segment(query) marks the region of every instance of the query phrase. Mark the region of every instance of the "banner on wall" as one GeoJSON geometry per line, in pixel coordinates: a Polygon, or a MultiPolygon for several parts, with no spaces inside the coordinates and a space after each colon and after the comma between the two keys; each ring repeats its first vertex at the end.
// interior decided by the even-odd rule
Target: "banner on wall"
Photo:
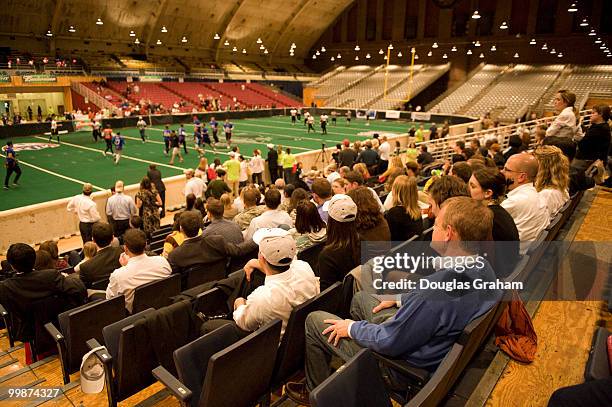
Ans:
{"type": "Polygon", "coordinates": [[[0,82],[11,82],[11,78],[10,77],[6,71],[0,71],[0,82]]]}
{"type": "Polygon", "coordinates": [[[414,121],[430,121],[431,119],[431,114],[427,112],[412,112],[411,115],[411,119],[414,121]]]}
{"type": "Polygon", "coordinates": [[[386,111],[385,112],[385,118],[388,119],[399,119],[400,117],[400,111],[388,110],[386,111]]]}
{"type": "Polygon", "coordinates": [[[27,83],[46,83],[55,82],[58,80],[55,76],[47,74],[34,74],[30,75],[26,75],[22,76],[24,82],[27,83]]]}
{"type": "Polygon", "coordinates": [[[162,78],[161,76],[151,75],[142,75],[144,76],[139,76],[139,80],[142,82],[162,82],[162,78]]]}

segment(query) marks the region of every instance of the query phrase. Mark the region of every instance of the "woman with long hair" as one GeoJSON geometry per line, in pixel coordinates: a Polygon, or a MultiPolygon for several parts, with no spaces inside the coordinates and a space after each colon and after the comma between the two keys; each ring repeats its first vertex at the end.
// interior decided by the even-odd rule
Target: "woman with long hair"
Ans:
{"type": "Polygon", "coordinates": [[[353,170],[359,172],[362,176],[365,182],[371,177],[366,165],[363,163],[357,163],[353,165],[353,170]]]}
{"type": "Polygon", "coordinates": [[[234,206],[233,201],[233,200],[230,194],[224,193],[226,194],[221,195],[220,200],[224,207],[224,209],[223,218],[227,220],[233,220],[234,217],[239,213],[238,209],[234,206]]]}
{"type": "Polygon", "coordinates": [[[208,178],[208,161],[206,157],[201,157],[198,166],[195,170],[194,172],[194,176],[197,177],[201,178],[205,183],[209,181],[208,178]]]}
{"type": "Polygon", "coordinates": [[[385,213],[385,217],[389,226],[392,241],[404,241],[415,235],[420,235],[423,230],[423,226],[421,210],[418,204],[418,190],[415,178],[402,175],[396,178],[393,184],[391,193],[392,199],[392,208],[385,213]]]}
{"type": "Polygon", "coordinates": [[[326,244],[319,256],[319,268],[320,284],[321,290],[324,290],[336,282],[343,280],[346,274],[360,264],[361,245],[356,225],[357,206],[353,200],[348,196],[343,194],[333,196],[330,201],[328,209],[327,236],[326,244]]]}
{"type": "Polygon", "coordinates": [[[604,104],[593,106],[590,118],[590,125],[586,131],[584,138],[578,142],[578,150],[575,158],[572,162],[572,166],[583,171],[587,169],[594,161],[599,159],[605,164],[608,160],[608,152],[610,148],[611,138],[611,132],[609,122],[611,115],[611,111],[609,106],[604,104]]]}
{"type": "Polygon", "coordinates": [[[400,169],[404,172],[406,171],[405,170],[403,162],[401,158],[401,156],[393,156],[389,162],[389,166],[386,171],[379,175],[379,181],[381,182],[385,182],[389,176],[393,173],[397,174],[397,170],[394,171],[394,169],[400,169]]]}
{"type": "Polygon", "coordinates": [[[551,220],[561,208],[569,199],[569,160],[558,147],[546,145],[540,146],[533,152],[539,164],[538,172],[535,180],[534,185],[540,196],[546,204],[550,218],[551,220]]]}
{"type": "Polygon", "coordinates": [[[294,224],[296,220],[296,210],[299,202],[306,199],[309,199],[309,195],[307,191],[302,188],[296,188],[291,194],[289,201],[287,205],[287,212],[290,216],[294,224]]]}
{"type": "Polygon", "coordinates": [[[546,137],[556,136],[582,139],[582,132],[578,120],[578,112],[575,107],[576,99],[576,95],[568,90],[559,90],[555,96],[553,102],[555,110],[558,115],[553,122],[548,128],[546,132],[546,137]]]}
{"type": "Polygon", "coordinates": [[[358,210],[356,220],[356,225],[361,241],[391,241],[391,236],[389,227],[381,211],[378,203],[369,189],[365,187],[358,187],[348,192],[348,196],[350,196],[357,206],[358,210]]]}
{"type": "Polygon", "coordinates": [[[145,176],[141,181],[139,191],[136,195],[135,200],[136,207],[142,212],[143,229],[147,236],[149,239],[153,231],[159,229],[160,223],[160,214],[159,209],[162,205],[162,201],[154,186],[151,182],[149,178],[145,176]]]}
{"type": "Polygon", "coordinates": [[[326,238],[326,225],[319,215],[316,205],[307,199],[303,199],[297,203],[296,209],[294,212],[296,213],[295,222],[295,227],[290,230],[296,242],[296,247],[298,252],[306,249],[316,244],[325,242],[326,238]]]}

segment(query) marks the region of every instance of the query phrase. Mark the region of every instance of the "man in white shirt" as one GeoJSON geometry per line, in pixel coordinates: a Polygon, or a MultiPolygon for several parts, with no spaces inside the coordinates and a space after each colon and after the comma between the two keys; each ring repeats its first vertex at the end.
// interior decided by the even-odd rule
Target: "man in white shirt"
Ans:
{"type": "Polygon", "coordinates": [[[137,123],[137,126],[139,130],[140,136],[141,138],[143,143],[145,143],[146,139],[145,134],[145,130],[147,126],[146,122],[144,121],[142,116],[139,116],[139,119],[137,123]]]}
{"type": "Polygon", "coordinates": [[[66,209],[70,212],[74,211],[77,215],[79,219],[79,230],[82,238],[83,244],[88,241],[92,241],[92,233],[93,225],[101,219],[100,215],[97,209],[97,206],[90,196],[94,187],[89,183],[85,183],[82,190],[82,194],[74,196],[69,202],[66,209]]]}
{"type": "Polygon", "coordinates": [[[295,125],[296,121],[297,111],[295,108],[293,108],[290,110],[291,120],[292,125],[295,125]]]}
{"type": "Polygon", "coordinates": [[[533,183],[538,171],[538,164],[537,160],[533,155],[525,153],[519,153],[511,156],[506,163],[502,172],[507,180],[508,188],[507,198],[500,205],[507,210],[514,220],[518,230],[521,243],[521,252],[525,253],[530,243],[536,239],[540,232],[546,228],[550,221],[545,203],[536,190],[533,183]]]}
{"type": "Polygon", "coordinates": [[[124,252],[120,257],[119,261],[122,266],[111,273],[109,283],[106,290],[106,298],[108,299],[123,294],[125,297],[125,305],[127,310],[131,313],[134,299],[134,289],[147,283],[168,277],[172,272],[170,265],[166,259],[160,256],[147,256],[144,252],[146,244],[146,235],[142,230],[136,229],[129,229],[124,236],[124,252]]]}
{"type": "Polygon", "coordinates": [[[383,135],[381,139],[382,141],[378,149],[379,157],[380,161],[379,162],[379,173],[384,173],[388,168],[391,151],[391,146],[387,140],[387,136],[383,135]]]}
{"type": "Polygon", "coordinates": [[[278,208],[281,202],[281,195],[279,191],[275,189],[269,189],[264,196],[264,200],[266,207],[265,211],[259,216],[253,218],[249,226],[244,232],[245,240],[252,239],[255,232],[262,228],[277,228],[282,225],[289,227],[293,226],[293,221],[286,211],[280,210],[278,208]]]}
{"type": "Polygon", "coordinates": [[[123,194],[124,188],[124,182],[120,180],[115,183],[115,194],[110,197],[107,202],[106,209],[107,217],[113,228],[113,233],[116,238],[121,239],[124,233],[129,227],[129,220],[132,215],[136,215],[138,212],[132,197],[123,194]]]}
{"type": "MultiPolygon", "coordinates": [[[[319,294],[320,290],[319,280],[314,274],[308,263],[295,259],[297,252],[295,240],[288,232],[282,229],[261,229],[252,237],[259,246],[258,258],[250,260],[244,267],[246,279],[250,281],[252,272],[256,269],[261,271],[265,276],[264,283],[251,292],[246,298],[239,297],[234,300],[233,320],[244,336],[275,319],[281,319],[282,323],[281,336],[283,335],[292,310],[299,305],[319,294]]],[[[219,325],[219,321],[213,321],[212,328],[219,325]]],[[[224,320],[221,324],[232,323],[224,320]]]]}
{"type": "Polygon", "coordinates": [[[194,170],[190,169],[184,171],[187,181],[184,190],[184,195],[185,197],[190,194],[194,194],[198,199],[198,197],[202,198],[204,193],[206,190],[206,186],[203,180],[198,177],[194,177],[194,170]]]}

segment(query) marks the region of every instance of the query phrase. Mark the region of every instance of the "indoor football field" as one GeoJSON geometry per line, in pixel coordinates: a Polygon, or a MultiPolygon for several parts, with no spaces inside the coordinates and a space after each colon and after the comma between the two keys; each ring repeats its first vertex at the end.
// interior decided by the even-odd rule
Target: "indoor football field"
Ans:
{"type": "MultiPolygon", "coordinates": [[[[94,185],[94,190],[107,190],[119,179],[124,181],[126,185],[138,183],[146,173],[149,164],[156,164],[164,177],[182,174],[184,169],[196,167],[199,160],[193,141],[193,124],[186,123],[188,152],[181,164],[177,159],[174,165],[169,164],[170,157],[165,156],[162,135],[163,125],[146,128],[147,143],[142,143],[136,127],[117,129],[126,138],[122,157],[118,165],[114,165],[111,156],[103,156],[105,145],[103,140],[94,141],[90,131],[82,131],[61,135],[61,145],[48,143],[49,137],[44,135],[20,138],[13,140],[23,174],[18,184],[0,192],[0,211],[59,199],[79,194],[83,183],[88,182],[94,185]]],[[[323,142],[328,148],[346,139],[353,141],[371,138],[373,133],[386,134],[402,134],[407,132],[413,123],[402,121],[372,120],[368,126],[365,120],[354,118],[348,127],[344,118],[339,118],[336,126],[328,124],[328,134],[322,135],[319,126],[315,126],[317,132],[308,134],[303,122],[292,126],[288,117],[277,116],[273,117],[235,120],[232,143],[240,148],[240,153],[248,159],[255,148],[261,150],[263,158],[267,156],[267,143],[291,148],[294,154],[321,149],[323,142]]],[[[216,154],[207,145],[206,154],[210,164],[217,157],[223,162],[229,158],[222,131],[220,131],[216,154]]],[[[171,125],[170,129],[177,129],[179,125],[171,125]]]]}

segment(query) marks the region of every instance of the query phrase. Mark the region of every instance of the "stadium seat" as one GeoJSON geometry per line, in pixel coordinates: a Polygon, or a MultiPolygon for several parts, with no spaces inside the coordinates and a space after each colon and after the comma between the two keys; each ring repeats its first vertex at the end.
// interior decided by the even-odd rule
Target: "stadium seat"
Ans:
{"type": "Polygon", "coordinates": [[[372,406],[383,407],[392,405],[377,363],[376,359],[368,349],[362,349],[353,358],[341,367],[310,393],[310,404],[315,407],[368,407],[372,406]]]}
{"type": "Polygon", "coordinates": [[[102,329],[106,326],[123,319],[126,315],[124,296],[120,295],[110,299],[97,301],[64,312],[58,315],[59,329],[51,322],[45,324],[45,328],[55,341],[58,349],[64,381],[64,385],[70,382],[70,374],[78,371],[84,354],[88,351],[86,341],[92,338],[103,342],[102,329]]]}
{"type": "Polygon", "coordinates": [[[325,245],[325,243],[318,243],[302,251],[298,252],[297,256],[298,260],[306,261],[311,267],[315,275],[319,277],[319,264],[318,260],[319,256],[325,245]]]}
{"type": "Polygon", "coordinates": [[[171,302],[170,298],[179,294],[181,290],[181,275],[171,275],[171,276],[142,285],[134,289],[132,313],[135,314],[148,308],[153,308],[157,309],[169,305],[171,302]]]}
{"type": "Polygon", "coordinates": [[[226,277],[226,260],[222,260],[214,263],[196,264],[189,267],[181,274],[182,285],[181,283],[183,291],[206,283],[222,279],[226,277]]]}
{"type": "Polygon", "coordinates": [[[156,240],[165,239],[166,236],[171,233],[172,229],[172,225],[167,225],[161,227],[153,232],[152,231],[151,238],[152,241],[156,240]]]}
{"type": "Polygon", "coordinates": [[[246,337],[238,341],[234,330],[229,326],[225,326],[199,338],[183,347],[175,350],[174,359],[180,382],[164,367],[158,366],[151,372],[162,383],[182,402],[190,406],[223,407],[227,406],[244,407],[255,405],[260,401],[266,399],[279,340],[282,323],[277,319],[265,325],[246,337]],[[189,382],[191,387],[183,384],[189,382]]]}
{"type": "Polygon", "coordinates": [[[609,378],[612,374],[610,367],[608,351],[608,339],[611,334],[605,327],[598,327],[594,333],[588,360],[585,369],[584,376],[586,381],[589,381],[609,378]]]}

